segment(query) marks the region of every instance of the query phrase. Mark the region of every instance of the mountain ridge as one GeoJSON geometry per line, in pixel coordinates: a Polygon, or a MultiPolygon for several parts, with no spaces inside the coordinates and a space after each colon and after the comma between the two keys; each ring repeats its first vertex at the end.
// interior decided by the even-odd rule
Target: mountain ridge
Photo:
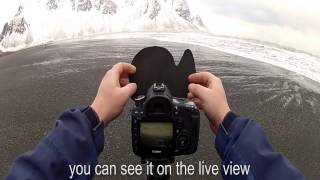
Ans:
{"type": "Polygon", "coordinates": [[[0,35],[0,45],[3,49],[21,46],[28,46],[31,44],[36,44],[43,43],[47,41],[58,40],[66,38],[80,37],[97,33],[124,32],[137,32],[146,31],[155,32],[206,31],[206,28],[200,16],[191,12],[186,0],[122,0],[118,1],[108,0],[47,0],[45,1],[33,1],[28,4],[21,4],[18,8],[17,12],[12,19],[5,24],[0,35]]]}

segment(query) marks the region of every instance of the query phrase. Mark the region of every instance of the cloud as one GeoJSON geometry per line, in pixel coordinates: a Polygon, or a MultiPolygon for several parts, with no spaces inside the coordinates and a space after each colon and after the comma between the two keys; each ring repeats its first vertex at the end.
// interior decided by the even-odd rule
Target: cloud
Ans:
{"type": "Polygon", "coordinates": [[[303,1],[297,0],[284,0],[280,1],[276,0],[260,0],[256,1],[248,0],[203,0],[193,1],[189,0],[188,2],[195,11],[199,13],[211,32],[219,34],[228,35],[261,40],[276,43],[317,54],[320,55],[320,18],[319,13],[320,1],[316,0],[307,0],[303,1]]]}

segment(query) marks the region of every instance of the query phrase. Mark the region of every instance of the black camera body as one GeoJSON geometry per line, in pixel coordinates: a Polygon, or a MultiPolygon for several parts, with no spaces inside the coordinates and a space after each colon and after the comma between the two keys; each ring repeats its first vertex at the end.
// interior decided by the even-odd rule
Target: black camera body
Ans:
{"type": "Polygon", "coordinates": [[[178,155],[182,155],[191,154],[195,152],[197,148],[199,136],[200,112],[193,102],[185,98],[180,98],[172,97],[170,91],[164,83],[154,83],[149,89],[146,96],[139,96],[135,98],[135,106],[132,110],[131,114],[132,118],[132,144],[134,153],[144,159],[160,159],[171,158],[178,155]]]}

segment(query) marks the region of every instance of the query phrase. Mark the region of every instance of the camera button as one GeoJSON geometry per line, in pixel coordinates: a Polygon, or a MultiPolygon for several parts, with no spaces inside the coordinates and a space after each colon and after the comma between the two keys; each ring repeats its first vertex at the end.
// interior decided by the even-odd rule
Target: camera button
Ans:
{"type": "Polygon", "coordinates": [[[176,120],[178,128],[179,127],[183,127],[184,122],[182,118],[177,118],[176,120]]]}
{"type": "Polygon", "coordinates": [[[133,100],[137,101],[141,101],[145,99],[145,96],[144,95],[140,95],[138,96],[133,100]]]}
{"type": "Polygon", "coordinates": [[[188,145],[189,144],[188,137],[187,135],[180,135],[179,137],[178,135],[177,142],[177,147],[180,149],[185,149],[188,145]]]}

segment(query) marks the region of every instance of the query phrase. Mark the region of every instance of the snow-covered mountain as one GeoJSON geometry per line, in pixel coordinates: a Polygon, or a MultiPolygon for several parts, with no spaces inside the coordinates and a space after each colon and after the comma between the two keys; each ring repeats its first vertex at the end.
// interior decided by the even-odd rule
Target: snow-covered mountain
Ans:
{"type": "Polygon", "coordinates": [[[13,19],[9,22],[5,23],[1,34],[0,35],[0,41],[2,46],[5,47],[15,47],[24,44],[28,45],[29,44],[33,41],[31,32],[29,26],[29,25],[26,20],[23,16],[22,14],[23,10],[23,6],[19,6],[17,13],[15,14],[13,19]]]}
{"type": "Polygon", "coordinates": [[[43,43],[48,41],[69,38],[74,38],[97,33],[122,32],[133,32],[146,31],[159,32],[168,31],[172,32],[189,31],[204,31],[206,28],[202,21],[201,17],[191,12],[186,0],[30,0],[23,3],[19,6],[16,14],[4,26],[0,38],[0,46],[1,50],[19,47],[24,47],[33,44],[43,43]]]}

